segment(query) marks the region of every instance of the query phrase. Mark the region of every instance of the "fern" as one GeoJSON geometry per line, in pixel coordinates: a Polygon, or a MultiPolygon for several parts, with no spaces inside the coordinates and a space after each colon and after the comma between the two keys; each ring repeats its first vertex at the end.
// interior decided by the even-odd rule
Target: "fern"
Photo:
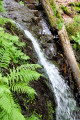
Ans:
{"type": "Polygon", "coordinates": [[[21,69],[25,69],[36,70],[38,68],[43,68],[38,64],[23,64],[25,65],[21,65],[20,68],[21,69]]]}
{"type": "MultiPolygon", "coordinates": [[[[10,34],[4,31],[4,29],[0,27],[0,67],[3,67],[7,69],[8,68],[11,61],[16,64],[17,63],[21,64],[22,59],[24,63],[25,59],[26,60],[30,59],[28,55],[27,57],[26,54],[24,54],[20,49],[19,51],[20,48],[18,47],[22,46],[22,42],[21,44],[18,39],[20,39],[16,36],[13,36],[10,34]],[[18,46],[15,46],[16,45],[18,46]]],[[[24,43],[23,44],[24,46],[24,43]]]]}
{"type": "Polygon", "coordinates": [[[39,77],[42,76],[42,75],[35,71],[27,69],[22,69],[21,67],[17,67],[16,70],[14,67],[12,71],[10,68],[10,74],[8,74],[8,79],[10,82],[10,86],[12,81],[12,83],[15,83],[21,81],[22,82],[26,82],[27,84],[31,81],[34,80],[38,80],[39,77]]]}
{"type": "Polygon", "coordinates": [[[9,89],[10,88],[5,85],[0,84],[0,120],[17,120],[22,119],[20,120],[25,120],[24,116],[21,114],[21,112],[20,107],[19,107],[14,103],[12,95],[9,89]]]}
{"type": "Polygon", "coordinates": [[[10,74],[7,75],[7,78],[9,82],[8,83],[10,86],[12,90],[12,91],[16,92],[15,91],[18,93],[22,93],[20,92],[25,93],[27,93],[29,98],[30,96],[33,100],[36,93],[34,89],[30,87],[29,88],[29,83],[33,80],[39,80],[37,79],[41,76],[43,76],[34,70],[39,67],[41,66],[39,65],[35,64],[37,65],[33,64],[26,64],[28,65],[23,65],[19,67],[15,68],[17,69],[13,68],[13,70],[10,70],[10,74]]]}
{"type": "Polygon", "coordinates": [[[25,83],[16,83],[18,84],[13,84],[11,88],[12,90],[13,91],[18,93],[18,94],[22,92],[23,93],[25,94],[26,92],[28,96],[28,98],[33,99],[34,99],[36,94],[37,94],[34,89],[26,85],[28,84],[25,83]]]}
{"type": "Polygon", "coordinates": [[[25,119],[21,113],[21,112],[17,105],[14,103],[10,89],[15,92],[19,93],[23,92],[21,93],[27,93],[27,94],[29,98],[30,99],[34,99],[35,97],[35,95],[36,93],[34,89],[28,86],[30,81],[32,81],[34,79],[36,80],[42,75],[38,73],[34,70],[37,68],[40,68],[40,65],[37,65],[36,63],[35,68],[33,63],[31,66],[28,64],[26,65],[24,66],[23,64],[22,66],[15,68],[17,69],[13,68],[13,70],[10,70],[10,74],[7,75],[7,77],[2,77],[1,73],[0,76],[0,112],[1,110],[0,115],[0,119],[3,120],[17,120],[22,119],[20,120],[25,120],[25,119]]]}
{"type": "MultiPolygon", "coordinates": [[[[34,99],[36,94],[37,94],[35,90],[31,87],[30,86],[30,82],[34,80],[38,80],[40,76],[43,76],[35,70],[38,68],[41,68],[41,66],[37,64],[25,64],[30,58],[30,57],[25,54],[21,51],[21,47],[25,45],[25,43],[23,42],[19,42],[19,38],[16,36],[14,36],[6,32],[6,29],[4,29],[1,27],[0,28],[0,73],[1,71],[0,76],[0,120],[25,120],[24,116],[21,114],[21,110],[19,105],[15,103],[12,94],[12,92],[16,92],[17,94],[21,94],[21,93],[25,94],[25,92],[30,100],[34,99]],[[5,67],[8,71],[8,73],[6,72],[4,72],[5,75],[6,73],[6,76],[3,76],[3,73],[5,67]],[[11,64],[13,67],[13,68],[14,69],[10,69],[11,64]],[[19,66],[17,65],[23,64],[24,65],[19,66]],[[16,69],[14,66],[18,66],[16,69]],[[9,72],[10,70],[10,74],[9,72]]],[[[0,26],[1,26],[5,25],[7,22],[11,22],[11,23],[14,27],[13,21],[9,19],[0,17],[0,26]]],[[[35,120],[38,120],[37,117],[33,116],[32,119],[35,118],[35,120]]],[[[0,5],[1,7],[2,2],[0,2],[1,3],[0,5]]]]}

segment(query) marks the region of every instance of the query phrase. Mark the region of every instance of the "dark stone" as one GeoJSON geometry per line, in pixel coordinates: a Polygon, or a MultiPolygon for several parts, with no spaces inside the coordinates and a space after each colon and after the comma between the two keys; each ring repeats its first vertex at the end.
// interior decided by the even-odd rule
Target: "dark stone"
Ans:
{"type": "Polygon", "coordinates": [[[26,5],[29,9],[34,10],[36,9],[34,5],[35,4],[25,4],[25,7],[26,5]]]}

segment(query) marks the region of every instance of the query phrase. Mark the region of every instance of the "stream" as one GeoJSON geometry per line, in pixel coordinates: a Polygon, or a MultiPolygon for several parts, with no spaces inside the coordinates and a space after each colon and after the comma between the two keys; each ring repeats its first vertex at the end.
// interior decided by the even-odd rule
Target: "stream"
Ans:
{"type": "Polygon", "coordinates": [[[38,43],[36,38],[27,30],[23,30],[25,29],[23,28],[18,24],[17,23],[18,28],[22,31],[23,31],[26,37],[27,38],[31,40],[33,45],[36,52],[41,65],[43,66],[47,74],[52,85],[52,89],[55,95],[55,100],[57,104],[56,115],[56,120],[80,120],[80,116],[79,112],[80,113],[79,109],[76,104],[76,101],[74,99],[72,94],[71,94],[69,86],[66,84],[64,78],[61,76],[57,67],[45,58],[44,54],[40,47],[39,43],[38,43]]]}

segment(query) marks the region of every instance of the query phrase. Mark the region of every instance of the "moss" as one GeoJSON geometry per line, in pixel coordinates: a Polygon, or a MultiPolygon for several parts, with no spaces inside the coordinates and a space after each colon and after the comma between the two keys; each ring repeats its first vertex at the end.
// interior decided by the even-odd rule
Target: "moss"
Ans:
{"type": "Polygon", "coordinates": [[[69,9],[68,7],[61,5],[61,9],[63,10],[65,14],[69,15],[73,14],[72,13],[69,9]]]}
{"type": "Polygon", "coordinates": [[[58,29],[61,30],[63,25],[63,20],[60,12],[59,11],[59,10],[55,4],[53,2],[52,7],[52,9],[55,17],[56,17],[58,29]]]}
{"type": "Polygon", "coordinates": [[[52,20],[50,23],[51,27],[55,26],[55,21],[54,23],[53,17],[54,16],[50,15],[50,19],[52,20]]]}
{"type": "Polygon", "coordinates": [[[52,7],[54,4],[54,0],[49,0],[49,1],[52,7]]]}

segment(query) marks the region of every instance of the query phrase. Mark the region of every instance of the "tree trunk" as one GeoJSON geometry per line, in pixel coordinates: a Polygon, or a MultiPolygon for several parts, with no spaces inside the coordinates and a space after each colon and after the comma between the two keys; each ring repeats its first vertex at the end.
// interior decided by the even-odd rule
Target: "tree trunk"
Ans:
{"type": "MultiPolygon", "coordinates": [[[[71,45],[70,42],[66,29],[64,23],[63,26],[61,30],[58,30],[58,34],[60,38],[63,49],[66,57],[68,61],[72,71],[77,84],[77,86],[80,94],[80,70],[77,63],[76,58],[75,58],[73,50],[71,45]]],[[[52,7],[49,2],[49,0],[41,0],[42,5],[46,13],[49,20],[50,24],[52,28],[53,31],[55,27],[56,28],[57,28],[56,19],[54,16],[53,12],[52,7]]]]}
{"type": "Polygon", "coordinates": [[[54,16],[51,6],[49,2],[49,0],[41,0],[42,5],[47,15],[50,25],[53,30],[54,31],[57,27],[56,18],[54,16]]]}

